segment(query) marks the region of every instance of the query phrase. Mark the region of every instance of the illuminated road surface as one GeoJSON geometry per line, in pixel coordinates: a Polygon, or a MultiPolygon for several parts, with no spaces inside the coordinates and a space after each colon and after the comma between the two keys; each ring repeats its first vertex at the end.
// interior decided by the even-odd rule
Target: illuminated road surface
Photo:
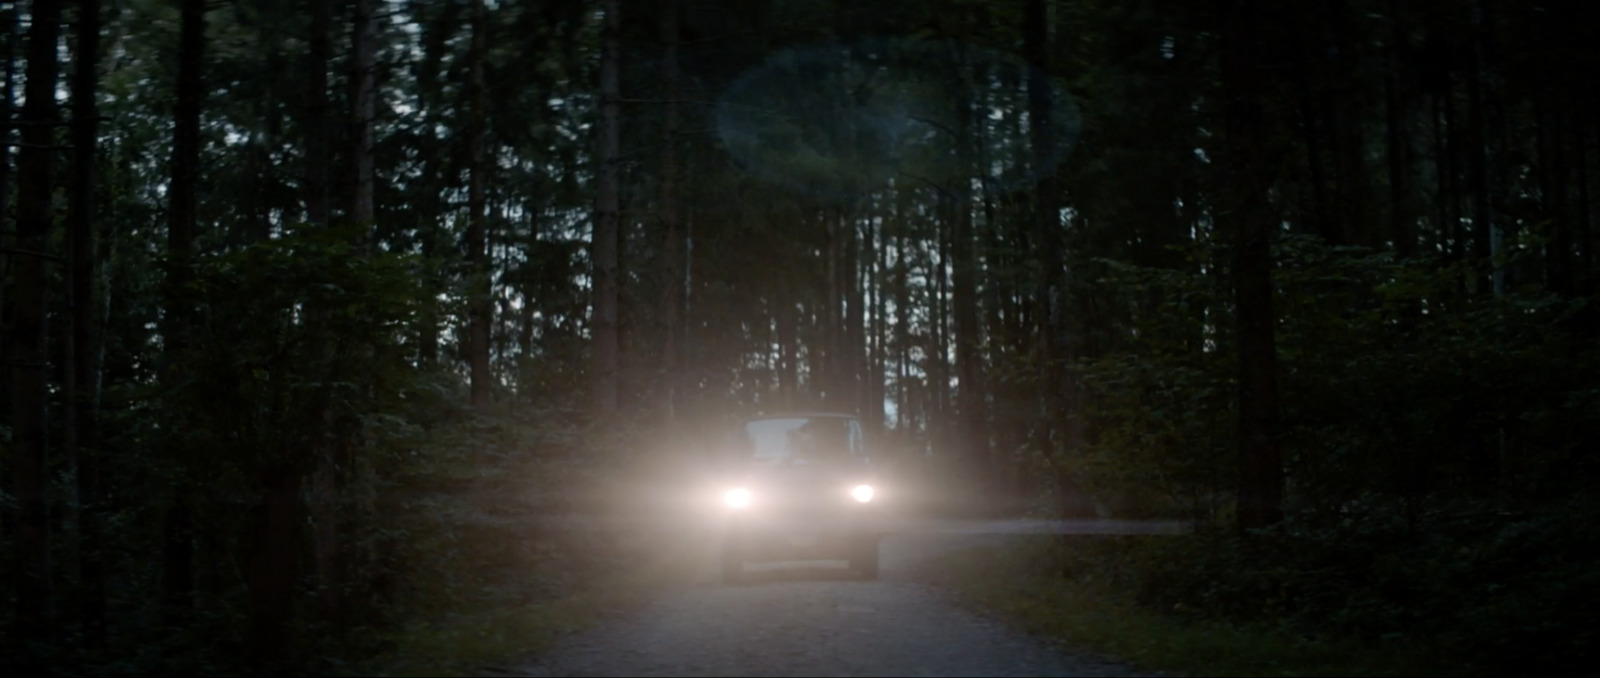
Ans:
{"type": "Polygon", "coordinates": [[[517,674],[543,676],[957,676],[1138,676],[1128,667],[1071,651],[953,606],[935,591],[910,579],[907,569],[918,561],[957,549],[1004,540],[1008,535],[1062,533],[1176,533],[1182,527],[1168,522],[1011,520],[1007,521],[925,521],[901,526],[904,533],[883,540],[882,575],[879,581],[855,581],[839,560],[750,565],[746,583],[728,586],[707,581],[668,593],[627,617],[565,639],[541,657],[519,668],[517,674]]]}

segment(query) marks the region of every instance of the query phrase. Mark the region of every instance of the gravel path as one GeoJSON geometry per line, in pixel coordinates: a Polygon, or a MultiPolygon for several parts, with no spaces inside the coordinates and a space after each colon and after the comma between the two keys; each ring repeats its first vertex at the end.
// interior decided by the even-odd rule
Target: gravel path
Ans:
{"type": "Polygon", "coordinates": [[[564,639],[546,655],[518,670],[531,676],[947,676],[951,675],[1022,676],[1137,676],[1129,667],[1065,651],[1050,643],[953,606],[936,591],[910,580],[909,567],[939,553],[1005,539],[1007,534],[1057,532],[1060,525],[1035,521],[1009,521],[887,537],[882,544],[883,573],[879,581],[853,581],[841,562],[815,561],[752,566],[746,584],[731,586],[704,583],[668,593],[631,616],[564,639]]]}

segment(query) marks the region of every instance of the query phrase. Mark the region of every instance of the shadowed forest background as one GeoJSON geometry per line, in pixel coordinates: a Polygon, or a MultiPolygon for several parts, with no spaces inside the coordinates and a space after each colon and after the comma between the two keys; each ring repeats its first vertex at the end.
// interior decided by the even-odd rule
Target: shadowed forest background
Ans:
{"type": "Polygon", "coordinates": [[[1197,533],[1116,561],[1113,576],[1139,604],[1185,616],[1278,624],[1307,635],[1418,645],[1451,672],[1534,672],[1592,657],[1597,639],[1587,602],[1600,599],[1599,519],[1600,358],[1595,221],[1600,184],[1600,38],[1579,0],[1147,0],[301,0],[40,0],[1,3],[0,310],[3,314],[0,567],[6,581],[1,664],[88,674],[341,670],[478,608],[541,605],[637,565],[607,533],[529,526],[536,515],[649,513],[730,418],[779,408],[856,412],[884,460],[927,497],[922,510],[957,516],[1033,510],[1075,517],[1184,518],[1197,533]]]}

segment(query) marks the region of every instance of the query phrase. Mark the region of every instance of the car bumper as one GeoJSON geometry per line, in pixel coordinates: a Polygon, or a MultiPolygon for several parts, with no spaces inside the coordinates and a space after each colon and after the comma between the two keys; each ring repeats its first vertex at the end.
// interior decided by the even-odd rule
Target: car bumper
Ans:
{"type": "Polygon", "coordinates": [[[724,545],[737,551],[743,560],[786,560],[812,558],[832,558],[844,556],[865,539],[874,539],[884,532],[882,518],[869,510],[834,514],[814,515],[743,513],[725,516],[723,526],[724,545]]]}
{"type": "Polygon", "coordinates": [[[806,513],[796,512],[729,511],[723,518],[726,528],[741,531],[799,532],[853,534],[879,530],[886,523],[878,511],[860,509],[849,511],[806,513]]]}

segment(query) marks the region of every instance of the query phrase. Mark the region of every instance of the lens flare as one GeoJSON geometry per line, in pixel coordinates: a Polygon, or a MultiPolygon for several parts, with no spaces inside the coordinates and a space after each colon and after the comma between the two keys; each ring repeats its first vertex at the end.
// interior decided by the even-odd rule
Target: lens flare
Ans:
{"type": "Polygon", "coordinates": [[[870,502],[873,498],[875,493],[874,488],[869,485],[857,485],[851,489],[851,495],[857,502],[864,503],[870,502]]]}
{"type": "MultiPolygon", "coordinates": [[[[1082,129],[1082,118],[1063,84],[1011,50],[992,50],[964,42],[903,37],[785,48],[734,78],[719,96],[713,115],[716,132],[735,165],[751,176],[786,191],[835,204],[853,204],[861,197],[912,177],[946,191],[978,179],[1002,194],[1032,186],[1041,177],[1056,174],[1082,129]],[[982,88],[986,113],[977,122],[997,130],[1020,128],[1041,95],[1050,102],[1052,141],[1046,149],[1030,134],[996,132],[982,136],[988,153],[981,169],[954,149],[958,110],[967,110],[973,87],[982,88]],[[976,84],[951,77],[953,72],[986,73],[976,84]]],[[[971,191],[954,191],[953,200],[971,191]]]]}
{"type": "Polygon", "coordinates": [[[749,506],[752,500],[752,496],[749,490],[744,488],[733,488],[724,492],[722,499],[724,504],[730,508],[737,509],[741,509],[749,506]]]}

